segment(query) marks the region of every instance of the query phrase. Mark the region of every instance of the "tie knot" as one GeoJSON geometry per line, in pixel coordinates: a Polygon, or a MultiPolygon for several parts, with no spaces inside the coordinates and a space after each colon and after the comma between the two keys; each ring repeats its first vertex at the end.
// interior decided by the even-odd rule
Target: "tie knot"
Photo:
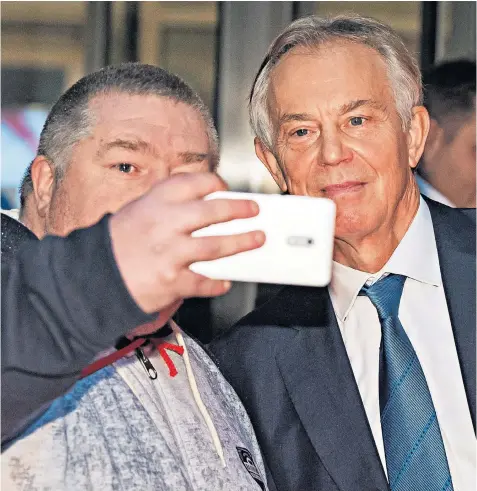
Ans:
{"type": "Polygon", "coordinates": [[[390,274],[368,287],[364,285],[360,293],[368,296],[368,297],[375,307],[377,309],[380,319],[385,319],[391,316],[398,316],[399,306],[406,277],[402,275],[390,274]]]}

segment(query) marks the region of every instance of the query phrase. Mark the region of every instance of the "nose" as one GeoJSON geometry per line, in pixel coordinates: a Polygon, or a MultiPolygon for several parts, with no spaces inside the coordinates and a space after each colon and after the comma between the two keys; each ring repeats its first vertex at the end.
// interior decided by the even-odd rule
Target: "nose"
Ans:
{"type": "Polygon", "coordinates": [[[320,141],[321,148],[320,149],[320,163],[323,165],[338,165],[343,162],[348,162],[351,158],[352,154],[350,149],[343,140],[343,136],[340,132],[338,128],[330,127],[331,128],[322,129],[320,141]]]}

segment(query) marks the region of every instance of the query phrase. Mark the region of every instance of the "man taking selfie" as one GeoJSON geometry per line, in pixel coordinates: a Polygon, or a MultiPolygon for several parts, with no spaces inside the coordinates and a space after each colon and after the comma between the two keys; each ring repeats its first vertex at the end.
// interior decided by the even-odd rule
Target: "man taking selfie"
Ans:
{"type": "Polygon", "coordinates": [[[94,72],[74,84],[52,108],[41,134],[39,149],[22,185],[22,216],[40,241],[23,245],[2,271],[2,489],[191,490],[267,490],[263,465],[252,427],[240,401],[203,349],[170,319],[184,297],[221,295],[229,288],[228,282],[212,281],[189,270],[192,262],[222,257],[262,246],[265,237],[259,232],[223,237],[191,238],[191,232],[211,224],[257,215],[257,205],[250,201],[202,200],[207,194],[227,188],[214,171],[218,161],[217,135],[210,116],[200,98],[179,78],[151,65],[126,64],[94,72]]]}

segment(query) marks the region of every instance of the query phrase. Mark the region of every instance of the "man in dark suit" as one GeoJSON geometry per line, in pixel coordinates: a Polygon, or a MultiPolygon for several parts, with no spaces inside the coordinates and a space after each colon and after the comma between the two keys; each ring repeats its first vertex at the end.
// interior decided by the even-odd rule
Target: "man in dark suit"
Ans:
{"type": "Polygon", "coordinates": [[[389,27],[370,19],[342,16],[334,19],[306,18],[295,21],[273,43],[254,82],[249,103],[257,154],[284,192],[332,199],[337,204],[333,274],[329,288],[287,287],[211,345],[221,369],[240,396],[253,422],[269,473],[269,485],[280,491],[388,491],[466,491],[475,488],[475,211],[459,211],[420,197],[414,175],[429,129],[429,116],[423,105],[419,68],[395,33],[389,27]]]}

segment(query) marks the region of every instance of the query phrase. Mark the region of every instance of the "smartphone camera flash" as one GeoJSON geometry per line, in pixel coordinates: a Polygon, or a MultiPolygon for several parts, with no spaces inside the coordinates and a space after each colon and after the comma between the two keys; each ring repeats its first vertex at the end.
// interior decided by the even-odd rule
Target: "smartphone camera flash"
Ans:
{"type": "Polygon", "coordinates": [[[294,246],[309,247],[313,245],[314,243],[314,239],[310,237],[294,236],[290,236],[292,237],[288,237],[287,242],[289,245],[294,246]]]}

